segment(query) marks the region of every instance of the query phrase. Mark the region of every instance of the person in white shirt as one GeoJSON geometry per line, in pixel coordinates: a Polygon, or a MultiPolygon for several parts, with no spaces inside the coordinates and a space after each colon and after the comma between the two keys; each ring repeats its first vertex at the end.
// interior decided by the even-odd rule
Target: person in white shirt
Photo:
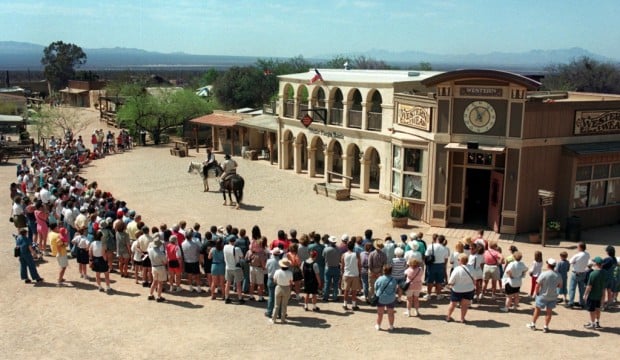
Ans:
{"type": "Polygon", "coordinates": [[[578,287],[579,292],[579,306],[583,308],[585,304],[583,297],[585,290],[586,275],[587,269],[587,265],[590,259],[590,254],[586,250],[586,244],[583,242],[578,242],[578,252],[572,256],[569,262],[572,269],[570,277],[569,297],[568,300],[567,307],[572,307],[576,305],[574,302],[575,294],[578,287]]]}
{"type": "Polygon", "coordinates": [[[276,270],[273,277],[273,280],[276,286],[275,291],[275,305],[272,317],[270,323],[274,324],[277,318],[277,314],[281,314],[281,323],[286,324],[287,308],[288,302],[291,292],[291,287],[293,284],[293,274],[289,269],[292,263],[287,259],[283,259],[279,261],[280,269],[276,270]]]}
{"type": "Polygon", "coordinates": [[[454,269],[451,274],[448,282],[448,286],[451,287],[450,304],[448,308],[448,312],[445,320],[448,322],[452,321],[451,316],[457,304],[460,303],[460,322],[464,323],[468,308],[474,296],[475,288],[476,288],[474,280],[469,270],[466,265],[468,261],[468,256],[465,254],[460,254],[458,260],[460,265],[454,269]]]}
{"type": "Polygon", "coordinates": [[[245,303],[242,294],[242,289],[243,273],[240,262],[243,258],[243,254],[240,248],[235,246],[236,237],[231,237],[228,244],[224,246],[223,250],[226,267],[226,285],[224,289],[225,303],[230,305],[231,301],[229,297],[230,289],[233,284],[236,285],[236,290],[239,304],[245,303]]]}
{"type": "Polygon", "coordinates": [[[427,293],[424,299],[429,300],[434,286],[435,288],[437,299],[442,299],[441,291],[445,278],[445,268],[449,255],[449,251],[442,244],[445,239],[444,235],[441,235],[434,237],[434,241],[428,248],[425,253],[426,257],[434,257],[434,261],[428,265],[427,293]]]}
{"type": "Polygon", "coordinates": [[[348,251],[341,256],[341,267],[343,275],[344,289],[344,295],[343,293],[344,302],[343,306],[344,310],[348,310],[348,298],[351,297],[352,305],[352,310],[359,310],[357,303],[357,293],[361,288],[361,282],[360,278],[361,266],[360,256],[354,250],[355,244],[355,240],[348,240],[347,247],[348,251]]]}
{"type": "Polygon", "coordinates": [[[167,260],[166,254],[162,247],[163,243],[157,236],[154,241],[149,246],[148,253],[152,268],[153,280],[148,298],[148,300],[155,300],[154,292],[157,291],[157,302],[164,302],[165,300],[161,295],[164,283],[167,281],[167,272],[166,268],[167,260]]]}

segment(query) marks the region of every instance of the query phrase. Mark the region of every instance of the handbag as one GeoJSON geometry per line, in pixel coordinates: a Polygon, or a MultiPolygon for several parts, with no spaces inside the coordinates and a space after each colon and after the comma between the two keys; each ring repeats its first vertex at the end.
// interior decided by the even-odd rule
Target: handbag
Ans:
{"type": "MultiPolygon", "coordinates": [[[[373,306],[377,306],[379,301],[379,297],[377,294],[377,292],[376,292],[369,298],[368,303],[369,305],[373,306]]],[[[387,284],[383,286],[380,292],[382,293],[391,282],[394,279],[390,279],[390,280],[387,284]]]]}
{"type": "Polygon", "coordinates": [[[431,255],[426,257],[425,260],[426,265],[431,265],[435,263],[434,247],[432,243],[431,246],[431,251],[432,251],[431,255]]]}
{"type": "MultiPolygon", "coordinates": [[[[403,283],[399,284],[399,285],[402,290],[403,291],[407,291],[410,286],[411,282],[412,281],[406,281],[403,283]]],[[[421,270],[418,268],[416,273],[413,277],[413,279],[415,279],[421,270]]]]}
{"type": "Polygon", "coordinates": [[[21,254],[21,250],[19,246],[15,246],[14,251],[14,257],[20,257],[21,254]]]}

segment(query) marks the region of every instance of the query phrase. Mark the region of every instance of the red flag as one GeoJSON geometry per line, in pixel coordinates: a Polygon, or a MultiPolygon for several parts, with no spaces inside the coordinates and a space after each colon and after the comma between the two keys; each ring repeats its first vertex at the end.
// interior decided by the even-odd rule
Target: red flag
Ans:
{"type": "Polygon", "coordinates": [[[315,82],[319,81],[323,82],[324,81],[322,77],[322,76],[318,70],[318,69],[315,68],[314,70],[316,74],[314,75],[310,81],[310,85],[311,84],[315,82]]]}

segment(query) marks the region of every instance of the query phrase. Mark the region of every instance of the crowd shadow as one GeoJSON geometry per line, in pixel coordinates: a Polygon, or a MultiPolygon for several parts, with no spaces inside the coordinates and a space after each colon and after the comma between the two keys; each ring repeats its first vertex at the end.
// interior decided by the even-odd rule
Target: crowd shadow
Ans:
{"type": "Polygon", "coordinates": [[[596,332],[592,331],[573,330],[575,329],[568,330],[568,329],[564,330],[560,330],[552,329],[549,331],[552,333],[556,333],[562,335],[573,337],[581,338],[586,337],[598,337],[601,335],[596,332]]]}
{"type": "Polygon", "coordinates": [[[114,289],[109,293],[108,294],[110,295],[119,296],[134,297],[138,297],[142,295],[138,293],[132,293],[115,289],[114,289]]]}
{"type": "MultiPolygon", "coordinates": [[[[404,327],[396,326],[392,333],[397,334],[418,335],[431,335],[431,332],[423,329],[410,327],[404,327]]],[[[397,325],[399,324],[394,324],[397,325]]]]}
{"type": "Polygon", "coordinates": [[[598,331],[604,333],[619,334],[620,336],[620,328],[612,327],[603,327],[597,330],[598,331]]]}
{"type": "Polygon", "coordinates": [[[241,203],[240,208],[241,210],[254,211],[259,211],[263,210],[264,206],[241,203]]]}
{"type": "Polygon", "coordinates": [[[175,300],[171,299],[168,297],[166,297],[166,301],[162,304],[167,304],[175,306],[177,306],[190,309],[197,309],[205,307],[203,306],[205,305],[195,304],[194,303],[187,301],[175,300]]]}
{"type": "Polygon", "coordinates": [[[467,323],[480,328],[498,328],[509,327],[508,323],[499,322],[495,320],[489,320],[468,320],[467,323]]]}
{"type": "Polygon", "coordinates": [[[312,317],[298,316],[290,317],[290,315],[287,319],[287,325],[290,325],[298,327],[305,327],[325,329],[329,328],[332,326],[324,319],[312,317]]]}

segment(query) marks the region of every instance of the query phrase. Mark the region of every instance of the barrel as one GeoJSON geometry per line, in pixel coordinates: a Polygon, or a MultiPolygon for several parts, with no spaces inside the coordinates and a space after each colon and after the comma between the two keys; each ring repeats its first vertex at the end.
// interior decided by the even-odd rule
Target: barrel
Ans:
{"type": "Polygon", "coordinates": [[[576,216],[572,216],[567,218],[566,233],[566,241],[581,241],[581,221],[580,217],[576,216]]]}

